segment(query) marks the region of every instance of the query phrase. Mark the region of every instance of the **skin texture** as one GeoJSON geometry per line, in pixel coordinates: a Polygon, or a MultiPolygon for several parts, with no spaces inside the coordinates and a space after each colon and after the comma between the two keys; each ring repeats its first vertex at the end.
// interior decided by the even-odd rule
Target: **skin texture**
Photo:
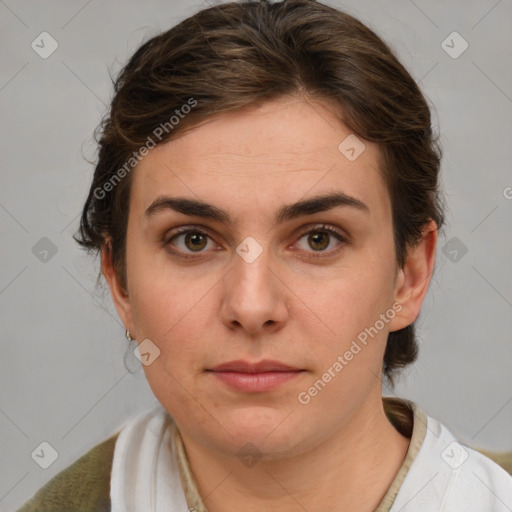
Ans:
{"type": "Polygon", "coordinates": [[[383,497],[405,457],[409,442],[387,421],[382,404],[382,363],[388,331],[402,328],[416,320],[433,270],[437,234],[434,223],[427,224],[422,241],[410,249],[405,267],[397,269],[392,230],[392,214],[388,191],[379,170],[379,147],[366,141],[363,153],[352,163],[337,148],[350,133],[328,103],[290,97],[209,119],[189,133],[154,148],[134,170],[127,235],[127,296],[123,292],[107,252],[103,250],[102,267],[120,317],[138,343],[148,338],[160,349],[160,356],[143,370],[156,397],[177,421],[199,490],[209,511],[311,510],[373,510],[383,497]],[[252,362],[270,358],[306,371],[271,392],[249,393],[231,389],[205,369],[237,358],[252,362]],[[296,396],[314,384],[361,333],[398,302],[402,310],[305,406],[296,396]],[[273,216],[281,206],[331,192],[342,192],[367,204],[368,212],[347,205],[276,224],[273,216]],[[144,212],[160,194],[203,200],[229,212],[233,224],[189,216],[169,210],[147,217],[144,212]],[[184,234],[170,241],[177,227],[198,225],[209,234],[201,253],[195,252],[184,234]],[[263,253],[250,264],[236,253],[236,247],[249,235],[257,241],[263,253]],[[248,442],[256,446],[263,457],[251,468],[242,463],[236,453],[248,442]],[[348,242],[340,242],[333,234],[320,239],[321,251],[311,238],[312,232],[324,223],[338,230],[348,242]],[[196,256],[191,261],[172,253],[172,249],[183,255],[196,256]]]}

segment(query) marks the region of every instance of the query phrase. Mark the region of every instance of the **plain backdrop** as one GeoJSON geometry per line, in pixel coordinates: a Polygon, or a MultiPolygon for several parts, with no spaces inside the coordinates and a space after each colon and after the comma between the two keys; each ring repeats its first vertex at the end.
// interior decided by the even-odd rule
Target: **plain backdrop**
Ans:
{"type": "MultiPolygon", "coordinates": [[[[99,263],[80,249],[72,238],[92,176],[95,147],[92,135],[113,93],[109,72],[115,74],[140,44],[208,4],[173,0],[48,1],[0,0],[0,48],[1,162],[0,209],[2,248],[0,271],[1,333],[2,337],[0,429],[1,435],[0,510],[14,510],[43,484],[93,446],[117,431],[130,417],[156,403],[107,293],[94,287],[99,263]],[[59,44],[56,50],[45,59],[30,45],[45,31],[59,44]],[[48,442],[59,456],[47,469],[40,468],[33,454],[48,442]]],[[[364,1],[330,2],[365,21],[392,46],[432,103],[444,150],[442,179],[449,208],[444,236],[440,239],[437,270],[418,324],[421,345],[419,361],[407,370],[392,394],[415,400],[427,413],[445,423],[466,444],[494,449],[512,449],[512,267],[512,173],[512,58],[511,0],[424,0],[364,1]]],[[[47,52],[55,44],[45,35],[47,52]]]]}

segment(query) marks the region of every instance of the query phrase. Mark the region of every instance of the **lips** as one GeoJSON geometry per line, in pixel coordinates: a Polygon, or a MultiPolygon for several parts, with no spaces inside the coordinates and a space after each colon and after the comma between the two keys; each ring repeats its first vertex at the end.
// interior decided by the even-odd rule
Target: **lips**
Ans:
{"type": "Polygon", "coordinates": [[[278,361],[268,360],[263,360],[256,363],[251,363],[241,360],[237,360],[221,364],[209,369],[209,371],[222,372],[232,372],[252,374],[258,373],[277,372],[286,372],[301,371],[301,369],[284,364],[278,361]]]}
{"type": "Polygon", "coordinates": [[[240,360],[236,360],[221,364],[207,370],[213,376],[225,385],[238,392],[251,393],[258,393],[271,391],[298,377],[305,370],[287,365],[278,361],[268,360],[263,360],[256,363],[251,363],[240,360]]]}

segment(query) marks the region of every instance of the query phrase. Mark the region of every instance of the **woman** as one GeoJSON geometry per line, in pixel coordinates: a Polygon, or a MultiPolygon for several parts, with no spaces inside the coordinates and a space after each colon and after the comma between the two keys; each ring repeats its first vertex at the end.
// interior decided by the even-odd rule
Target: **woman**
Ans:
{"type": "Polygon", "coordinates": [[[391,383],[400,369],[414,361],[418,352],[413,328],[433,273],[437,235],[444,221],[438,184],[440,153],[432,130],[429,107],[414,81],[385,44],[372,31],[351,16],[312,0],[287,0],[281,3],[258,2],[230,3],[203,10],[141,46],[118,77],[109,114],[102,123],[99,158],[76,240],[85,248],[101,253],[101,267],[128,339],[135,339],[148,382],[161,405],[140,415],[53,479],[20,510],[207,511],[309,510],[358,511],[509,510],[512,505],[512,478],[489,458],[457,442],[449,430],[410,401],[382,397],[382,376],[391,383]]]}

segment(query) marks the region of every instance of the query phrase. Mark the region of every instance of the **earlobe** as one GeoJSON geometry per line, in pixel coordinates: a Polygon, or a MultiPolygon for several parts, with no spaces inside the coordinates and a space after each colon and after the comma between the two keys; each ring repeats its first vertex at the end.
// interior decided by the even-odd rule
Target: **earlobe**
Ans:
{"type": "Polygon", "coordinates": [[[404,265],[397,274],[395,292],[395,302],[401,304],[401,309],[390,323],[390,331],[395,331],[403,328],[413,323],[419,314],[422,303],[428,290],[429,285],[434,269],[437,240],[437,224],[433,221],[431,221],[424,226],[422,233],[422,238],[417,244],[409,248],[407,254],[406,261],[404,265]]]}
{"type": "Polygon", "coordinates": [[[129,297],[124,289],[120,279],[114,267],[112,260],[111,242],[109,238],[103,245],[101,251],[101,264],[102,272],[108,284],[112,298],[117,311],[124,325],[132,334],[134,337],[134,328],[132,320],[131,309],[129,297]]]}

